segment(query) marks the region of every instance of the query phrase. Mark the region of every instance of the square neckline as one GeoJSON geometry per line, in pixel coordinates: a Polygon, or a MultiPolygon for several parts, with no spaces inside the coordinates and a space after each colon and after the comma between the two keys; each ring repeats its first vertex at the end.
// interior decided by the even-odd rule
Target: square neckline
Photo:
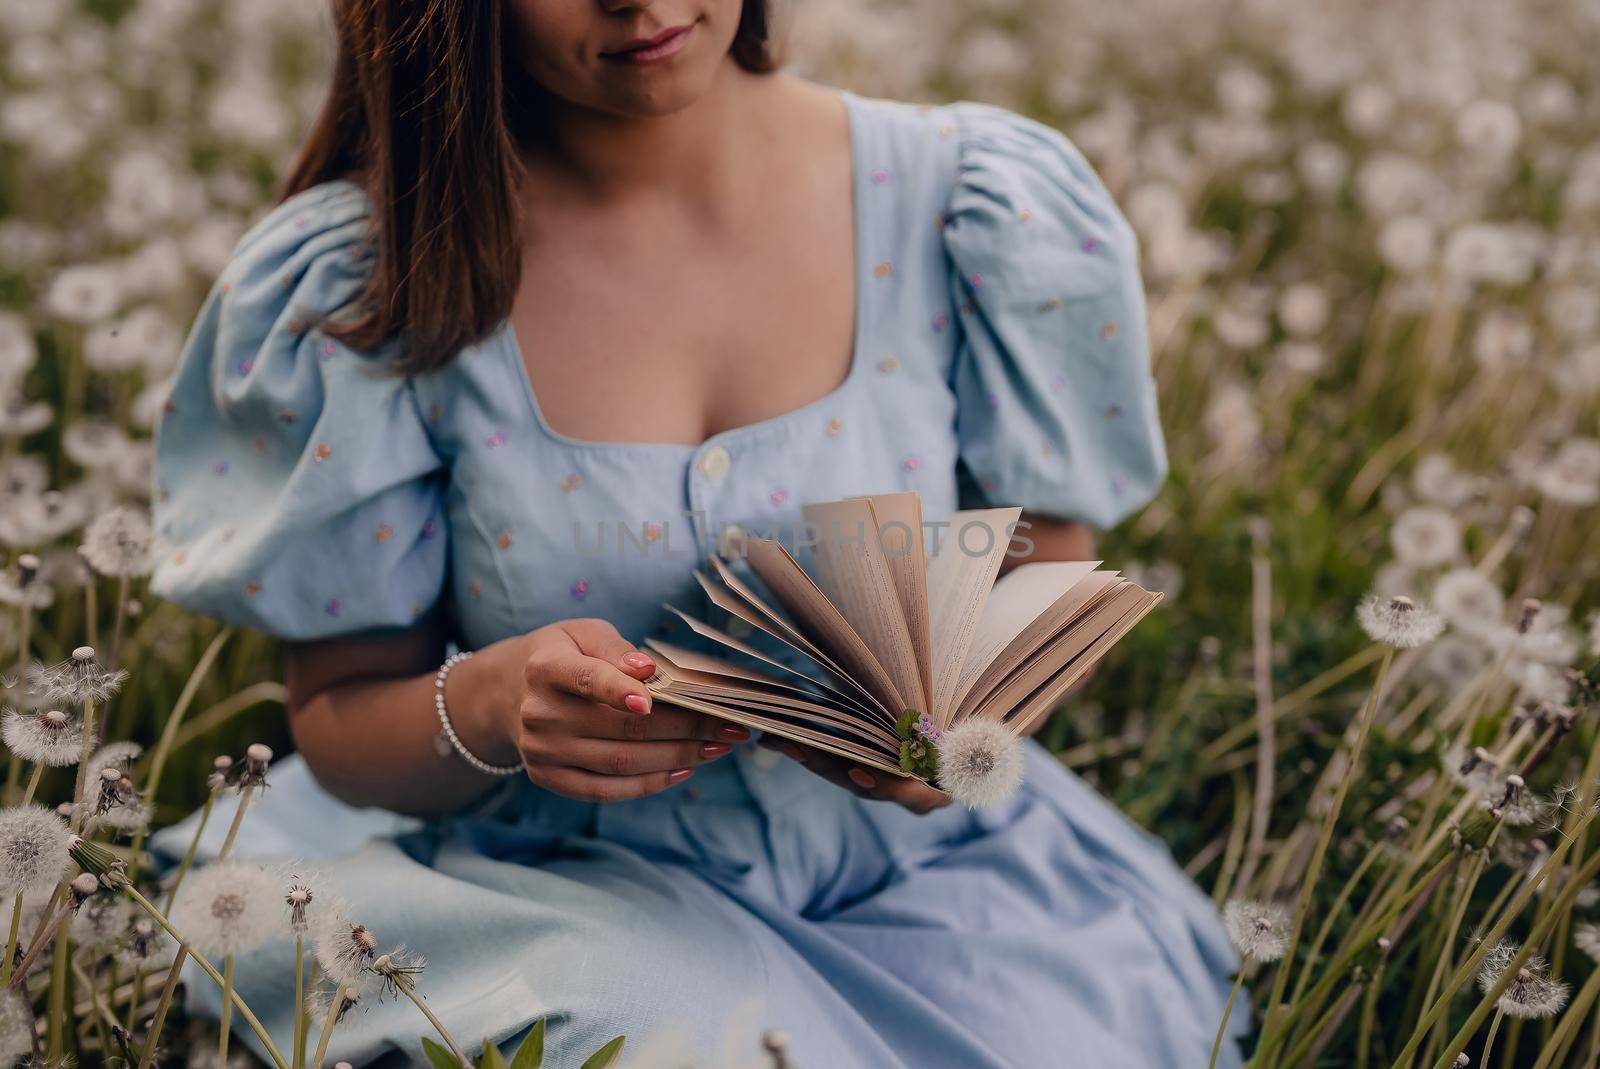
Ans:
{"type": "Polygon", "coordinates": [[[840,87],[825,87],[842,101],[846,115],[850,147],[851,224],[854,283],[854,318],[850,361],[844,379],[829,392],[800,406],[761,420],[726,428],[696,443],[575,438],[556,430],[546,418],[529,373],[523,348],[509,316],[502,321],[494,337],[500,354],[512,364],[534,425],[546,438],[567,448],[592,451],[668,451],[688,456],[735,439],[773,432],[838,403],[853,387],[863,367],[869,303],[867,298],[870,278],[864,246],[866,238],[865,153],[865,119],[861,112],[861,100],[853,91],[840,87]]]}

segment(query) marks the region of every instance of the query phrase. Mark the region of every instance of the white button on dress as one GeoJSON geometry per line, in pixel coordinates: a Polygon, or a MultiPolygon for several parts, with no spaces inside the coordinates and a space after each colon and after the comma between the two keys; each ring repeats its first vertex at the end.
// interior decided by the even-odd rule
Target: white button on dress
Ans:
{"type": "Polygon", "coordinates": [[[726,477],[731,467],[731,456],[723,446],[715,446],[703,453],[698,462],[698,467],[702,475],[714,481],[719,481],[726,477]]]}

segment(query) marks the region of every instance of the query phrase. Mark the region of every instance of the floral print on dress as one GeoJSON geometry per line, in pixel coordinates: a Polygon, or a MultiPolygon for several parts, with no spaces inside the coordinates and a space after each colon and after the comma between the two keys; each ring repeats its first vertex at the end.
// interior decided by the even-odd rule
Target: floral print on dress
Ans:
{"type": "Polygon", "coordinates": [[[502,329],[433,378],[373,374],[321,325],[360,296],[364,278],[349,262],[370,257],[361,190],[334,182],[300,195],[236,252],[196,329],[165,408],[167,454],[157,459],[157,521],[185,534],[186,563],[163,556],[155,590],[284,637],[313,638],[410,623],[409,611],[448,590],[475,645],[505,626],[539,626],[579,600],[633,637],[654,627],[665,587],[690,582],[699,536],[691,521],[685,546],[666,520],[703,507],[709,524],[772,525],[799,503],[883,488],[919,489],[929,509],[953,508],[959,463],[992,505],[1014,504],[1106,526],[1148,498],[1160,479],[1148,370],[1119,260],[1131,251],[1114,207],[1072,154],[1046,151],[1041,131],[995,110],[934,107],[930,120],[855,144],[872,210],[858,218],[857,266],[866,280],[856,335],[863,378],[849,378],[825,404],[730,431],[726,444],[737,458],[723,478],[701,479],[693,464],[707,449],[568,442],[542,433],[528,414],[526,372],[512,360],[511,336],[502,329]],[[571,525],[634,515],[632,531],[650,552],[623,565],[614,552],[589,560],[572,550],[571,525]],[[1084,346],[1094,350],[1093,374],[1077,373],[1084,346]],[[239,523],[232,546],[220,546],[222,526],[239,523]],[[367,430],[374,413],[384,413],[382,433],[367,430]],[[324,611],[334,594],[342,600],[337,618],[324,611]],[[522,595],[536,589],[555,594],[554,602],[522,595]]]}

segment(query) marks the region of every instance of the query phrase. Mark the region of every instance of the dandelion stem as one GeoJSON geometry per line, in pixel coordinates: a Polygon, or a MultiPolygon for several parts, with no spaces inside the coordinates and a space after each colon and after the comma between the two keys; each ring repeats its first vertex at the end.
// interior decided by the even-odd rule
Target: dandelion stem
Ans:
{"type": "MultiPolygon", "coordinates": [[[[18,657],[16,673],[19,687],[26,671],[31,650],[31,636],[33,616],[31,607],[25,604],[19,608],[19,626],[18,657]]],[[[5,794],[6,799],[14,796],[17,783],[20,781],[22,761],[14,754],[10,757],[5,794]]]]}
{"type": "MultiPolygon", "coordinates": [[[[137,1069],[149,1069],[177,986],[180,980],[183,963],[187,956],[187,946],[180,943],[170,967],[156,1008],[137,1069]]],[[[137,1007],[137,993],[133,1006],[137,1007]]]]}
{"type": "Polygon", "coordinates": [[[34,763],[25,787],[23,796],[19,804],[25,807],[31,803],[41,781],[44,766],[40,763],[34,763]]]}
{"type": "Polygon", "coordinates": [[[302,933],[295,931],[295,1013],[292,1040],[291,1069],[301,1069],[302,1047],[302,1034],[305,1016],[304,1009],[304,943],[302,933]]]}
{"type": "Polygon", "coordinates": [[[1382,844],[1375,844],[1366,854],[1342,887],[1334,902],[1328,911],[1311,945],[1305,962],[1290,998],[1291,1005],[1298,1002],[1312,974],[1321,951],[1338,917],[1364,875],[1381,854],[1383,849],[1382,844]]]}
{"type": "MultiPolygon", "coordinates": [[[[200,954],[190,950],[188,955],[222,988],[229,991],[229,1001],[249,1025],[271,1057],[276,1069],[289,1069],[288,1065],[257,1017],[236,991],[232,991],[220,973],[200,954]]],[[[180,944],[180,955],[187,945],[181,934],[174,929],[164,914],[131,884],[123,884],[121,889],[127,895],[160,925],[174,941],[180,944]]],[[[173,969],[175,974],[181,963],[175,959],[173,969]]]]}
{"type": "MultiPolygon", "coordinates": [[[[1352,746],[1340,781],[1324,819],[1320,833],[1302,881],[1302,888],[1288,945],[1282,964],[1276,973],[1267,1011],[1275,1017],[1282,999],[1305,921],[1311,907],[1322,865],[1341,809],[1357,770],[1380,700],[1386,674],[1393,659],[1393,646],[1386,646],[1352,746]]],[[[1269,1021],[1268,1028],[1274,1028],[1276,1021],[1269,1021]]]]}
{"type": "Polygon", "coordinates": [[[1226,1028],[1234,1005],[1243,985],[1245,976],[1245,963],[1241,962],[1238,974],[1224,1008],[1218,1030],[1212,1047],[1207,1069],[1215,1069],[1222,1043],[1226,1033],[1226,1028]]]}
{"type": "Polygon", "coordinates": [[[346,988],[340,987],[335,990],[323,1022],[317,1047],[311,1064],[315,1069],[319,1069],[323,1064],[336,1020],[346,1001],[346,988]]]}
{"type": "MultiPolygon", "coordinates": [[[[396,988],[408,998],[432,1025],[458,1060],[464,1066],[470,1067],[473,1063],[464,1055],[455,1041],[439,1019],[416,993],[410,979],[404,975],[396,974],[391,977],[396,988]]],[[[1239,988],[1236,982],[1235,995],[1239,988]]]]}
{"type": "Polygon", "coordinates": [[[1440,952],[1435,964],[1420,1006],[1424,1008],[1431,1005],[1440,983],[1450,968],[1454,955],[1455,942],[1460,926],[1487,861],[1487,851],[1476,857],[1458,890],[1441,943],[1440,952]]]}
{"type": "Polygon", "coordinates": [[[1271,567],[1263,549],[1259,547],[1252,557],[1252,653],[1258,741],[1253,805],[1249,837],[1243,861],[1234,881],[1235,894],[1242,893],[1253,877],[1265,847],[1276,789],[1276,763],[1277,751],[1271,668],[1271,567]]]}
{"type": "Polygon", "coordinates": [[[219,850],[216,860],[220,861],[225,859],[230,853],[235,841],[255,785],[248,782],[239,789],[237,809],[234,814],[224,841],[219,850]]]}
{"type": "MultiPolygon", "coordinates": [[[[309,1040],[309,1032],[311,1021],[309,1010],[302,1004],[296,1008],[301,1025],[296,1042],[296,1050],[294,1054],[297,1069],[306,1069],[306,1046],[309,1040]]],[[[318,980],[318,963],[313,955],[306,984],[306,990],[314,990],[318,980]]]]}
{"type": "Polygon", "coordinates": [[[86,697],[83,701],[83,738],[81,756],[77,766],[74,794],[75,807],[70,823],[73,832],[77,833],[81,830],[87,809],[85,803],[85,791],[88,765],[95,749],[97,741],[95,722],[96,707],[93,697],[86,697]]]}
{"type": "Polygon", "coordinates": [[[1331,1006],[1306,1030],[1306,1034],[1289,1051],[1282,1064],[1288,1066],[1308,1066],[1315,1062],[1314,1052],[1324,1048],[1350,1012],[1356,1001],[1363,994],[1364,984],[1355,981],[1346,991],[1343,997],[1331,1006]]]}
{"type": "Polygon", "coordinates": [[[1548,1069],[1553,1065],[1564,1063],[1567,1054],[1577,1039],[1582,1023],[1588,1019],[1590,1009],[1600,993],[1600,969],[1594,969],[1580,989],[1547,1042],[1543,1046],[1540,1054],[1532,1069],[1548,1069]]]}
{"type": "Polygon", "coordinates": [[[219,1024],[218,1064],[224,1068],[227,1064],[230,1028],[231,1023],[234,968],[235,957],[231,954],[224,957],[223,970],[223,988],[219,1024]]]}
{"type": "Polygon", "coordinates": [[[197,662],[163,726],[161,735],[152,750],[150,767],[145,784],[145,795],[154,803],[167,759],[172,749],[180,727],[203,681],[226,643],[234,633],[234,629],[230,626],[222,629],[209,644],[197,662]]]}
{"type": "MultiPolygon", "coordinates": [[[[1538,885],[1561,865],[1573,840],[1564,837],[1533,879],[1523,883],[1515,897],[1480,940],[1476,949],[1456,970],[1440,995],[1415,1028],[1406,1046],[1393,1064],[1396,1069],[1409,1066],[1425,1034],[1446,1011],[1453,997],[1475,970],[1492,945],[1500,938],[1531,897],[1538,885]]],[[[1440,1061],[1435,1063],[1436,1069],[1448,1069],[1448,1062],[1482,1022],[1493,1002],[1511,981],[1534,945],[1542,941],[1552,925],[1553,914],[1536,923],[1523,947],[1504,971],[1500,980],[1486,996],[1479,1008],[1446,1047],[1440,1061]]],[[[1595,855],[1575,874],[1562,893],[1560,901],[1568,904],[1600,868],[1600,855],[1595,855]]],[[[1580,823],[1575,832],[1582,834],[1597,815],[1592,809],[1580,823]]]]}
{"type": "MultiPolygon", "coordinates": [[[[1297,1001],[1294,1006],[1295,1015],[1303,1015],[1311,1011],[1307,1008],[1321,1005],[1359,953],[1371,944],[1408,904],[1427,891],[1436,879],[1458,860],[1452,855],[1447,854],[1439,859],[1420,882],[1406,889],[1395,902],[1387,904],[1383,912],[1371,920],[1353,927],[1344,944],[1331,959],[1323,976],[1313,984],[1303,1003],[1297,1001]]],[[[1289,1038],[1281,1032],[1269,1036],[1264,1033],[1255,1052],[1255,1063],[1264,1066],[1270,1064],[1265,1057],[1289,1038]]]]}
{"type": "Polygon", "coordinates": [[[190,843],[183,857],[163,906],[164,910],[170,910],[174,903],[180,887],[195,858],[200,840],[214,808],[214,804],[219,792],[213,789],[207,796],[202,808],[201,815],[190,843]]]}
{"type": "Polygon", "coordinates": [[[117,666],[124,633],[130,581],[129,576],[121,576],[119,581],[111,644],[109,652],[107,666],[112,669],[117,666]]]}
{"type": "Polygon", "coordinates": [[[14,899],[4,960],[0,965],[0,987],[9,985],[12,975],[20,932],[20,925],[23,906],[23,896],[19,893],[14,899]]]}
{"type": "Polygon", "coordinates": [[[1486,1068],[1490,1065],[1490,1060],[1493,1047],[1503,1016],[1503,1010],[1497,1008],[1495,1013],[1479,1059],[1480,1065],[1486,1068]]]}

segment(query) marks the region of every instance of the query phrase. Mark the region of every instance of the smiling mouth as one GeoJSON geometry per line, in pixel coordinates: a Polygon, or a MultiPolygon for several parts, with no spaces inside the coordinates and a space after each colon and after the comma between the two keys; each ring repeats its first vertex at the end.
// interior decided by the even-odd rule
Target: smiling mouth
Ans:
{"type": "Polygon", "coordinates": [[[694,27],[692,23],[665,31],[653,38],[638,42],[628,48],[612,52],[601,52],[602,58],[635,63],[649,63],[670,57],[682,49],[694,27]]]}

